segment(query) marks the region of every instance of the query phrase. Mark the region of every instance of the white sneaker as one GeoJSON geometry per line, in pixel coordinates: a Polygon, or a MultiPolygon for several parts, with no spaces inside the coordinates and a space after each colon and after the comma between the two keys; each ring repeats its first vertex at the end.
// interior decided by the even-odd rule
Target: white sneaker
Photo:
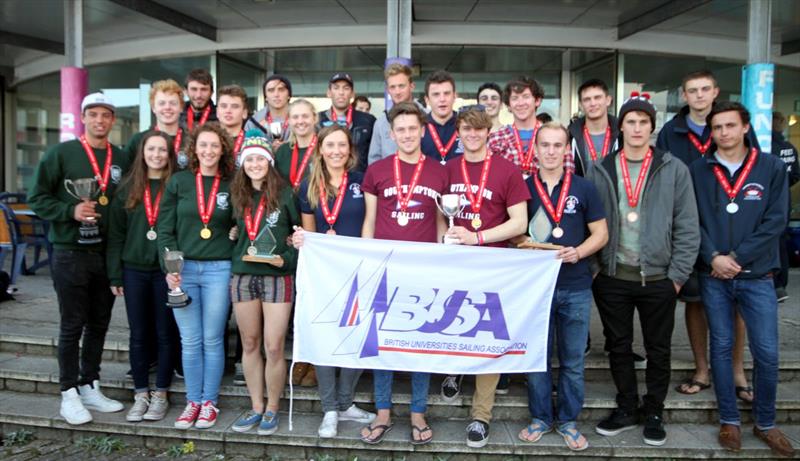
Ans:
{"type": "Polygon", "coordinates": [[[92,385],[83,385],[79,386],[80,399],[86,409],[98,411],[104,413],[111,413],[121,411],[124,409],[124,405],[120,402],[112,399],[110,399],[103,395],[100,389],[98,380],[94,380],[92,385]]]}
{"type": "Polygon", "coordinates": [[[329,411],[325,413],[323,419],[319,427],[318,432],[319,437],[324,438],[331,438],[336,437],[337,433],[338,423],[338,419],[339,419],[337,411],[329,411]]]}
{"type": "Polygon", "coordinates": [[[69,390],[61,392],[62,396],[62,400],[60,408],[60,414],[70,425],[78,425],[87,423],[92,421],[92,416],[82,403],[76,388],[70,388],[69,390]]]}
{"type": "Polygon", "coordinates": [[[338,419],[344,421],[355,421],[360,423],[367,424],[371,422],[375,419],[376,415],[375,413],[372,413],[362,409],[353,404],[345,411],[338,411],[338,419]]]}
{"type": "Polygon", "coordinates": [[[138,394],[138,392],[134,397],[135,400],[133,405],[128,412],[126,416],[126,420],[130,422],[139,422],[143,420],[143,416],[148,410],[150,403],[147,393],[138,394]]]}
{"type": "Polygon", "coordinates": [[[163,419],[165,416],[169,407],[169,403],[167,399],[159,396],[155,392],[151,392],[150,403],[146,413],[143,415],[143,419],[147,421],[157,421],[163,419]]]}

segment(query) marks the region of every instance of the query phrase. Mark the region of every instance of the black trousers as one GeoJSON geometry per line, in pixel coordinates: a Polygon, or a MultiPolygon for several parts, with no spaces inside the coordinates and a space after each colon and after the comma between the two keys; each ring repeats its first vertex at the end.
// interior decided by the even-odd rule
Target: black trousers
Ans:
{"type": "Polygon", "coordinates": [[[671,359],[671,340],[674,324],[674,313],[676,305],[676,295],[671,279],[649,282],[643,287],[640,282],[623,281],[599,274],[593,284],[593,292],[603,326],[609,353],[611,374],[617,389],[616,401],[619,408],[629,412],[637,410],[639,404],[637,380],[632,349],[634,309],[638,311],[647,359],[646,378],[647,393],[643,398],[642,409],[646,415],[654,414],[661,415],[670,383],[671,359]]]}
{"type": "Polygon", "coordinates": [[[779,238],[779,247],[780,269],[775,272],[774,285],[777,288],[786,288],[788,283],[789,263],[789,254],[787,244],[788,246],[789,234],[787,229],[779,238]]]}
{"type": "Polygon", "coordinates": [[[100,366],[105,338],[110,320],[115,297],[110,290],[110,283],[106,273],[105,254],[100,252],[61,250],[55,250],[53,254],[52,277],[59,304],[60,324],[58,355],[61,391],[84,384],[91,384],[93,380],[99,379],[100,366]]]}

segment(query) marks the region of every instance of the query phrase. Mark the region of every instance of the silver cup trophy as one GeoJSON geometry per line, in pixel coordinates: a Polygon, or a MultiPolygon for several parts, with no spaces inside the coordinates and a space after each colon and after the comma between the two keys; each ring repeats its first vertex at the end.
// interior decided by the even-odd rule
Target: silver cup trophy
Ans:
{"type": "MultiPolygon", "coordinates": [[[[184,265],[184,254],[180,251],[169,250],[167,249],[164,256],[164,261],[167,272],[171,274],[180,274],[184,265]]],[[[191,301],[191,297],[183,291],[180,287],[176,287],[168,292],[167,306],[173,308],[182,308],[188,305],[191,301]]]]}
{"type": "MultiPolygon", "coordinates": [[[[64,179],[64,187],[68,193],[79,200],[86,202],[92,200],[99,191],[99,187],[96,178],[83,178],[74,180],[64,179]]],[[[79,236],[78,243],[88,245],[102,242],[98,225],[95,218],[88,218],[81,222],[79,229],[79,236]]]]}
{"type": "Polygon", "coordinates": [[[269,124],[269,128],[270,132],[274,139],[278,140],[282,140],[283,132],[283,124],[280,122],[274,121],[269,124]]]}
{"type": "MultiPolygon", "coordinates": [[[[454,227],[454,217],[458,215],[465,208],[467,201],[462,199],[461,194],[441,194],[436,199],[437,206],[444,215],[449,218],[449,228],[454,227]]],[[[453,244],[457,243],[457,240],[444,236],[444,244],[453,244]]]]}

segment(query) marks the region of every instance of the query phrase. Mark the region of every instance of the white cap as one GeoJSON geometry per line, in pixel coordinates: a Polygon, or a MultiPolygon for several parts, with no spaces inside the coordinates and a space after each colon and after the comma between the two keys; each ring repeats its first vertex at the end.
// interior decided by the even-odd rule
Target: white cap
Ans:
{"type": "Polygon", "coordinates": [[[83,112],[88,108],[99,106],[107,108],[113,113],[115,112],[115,107],[112,101],[108,96],[101,92],[98,92],[87,95],[83,100],[81,106],[81,112],[83,112]]]}

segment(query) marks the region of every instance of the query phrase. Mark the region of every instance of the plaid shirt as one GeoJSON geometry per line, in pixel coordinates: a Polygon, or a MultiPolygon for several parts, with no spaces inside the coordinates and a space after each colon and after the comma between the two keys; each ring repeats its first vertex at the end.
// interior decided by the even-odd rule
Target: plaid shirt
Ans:
{"type": "MultiPolygon", "coordinates": [[[[494,155],[500,156],[520,167],[522,166],[522,159],[525,153],[520,153],[517,144],[512,125],[507,125],[497,131],[493,132],[489,135],[488,146],[488,150],[494,155]]],[[[575,172],[575,165],[572,153],[568,150],[564,156],[564,167],[566,171],[575,172]]],[[[534,151],[533,162],[533,168],[538,170],[538,158],[534,151]]]]}

